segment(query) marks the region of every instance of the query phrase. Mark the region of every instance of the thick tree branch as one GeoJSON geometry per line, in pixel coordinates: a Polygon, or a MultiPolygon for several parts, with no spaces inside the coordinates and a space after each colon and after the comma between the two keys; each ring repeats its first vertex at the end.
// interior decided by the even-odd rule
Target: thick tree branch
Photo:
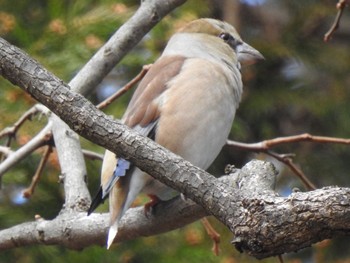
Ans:
{"type": "Polygon", "coordinates": [[[86,178],[87,174],[85,161],[80,144],[79,136],[69,128],[67,124],[63,122],[54,114],[50,119],[53,123],[52,128],[58,159],[60,164],[61,172],[60,180],[63,184],[65,193],[65,197],[64,210],[86,211],[91,202],[90,194],[86,186],[86,178]]]}
{"type": "MultiPolygon", "coordinates": [[[[37,215],[35,216],[37,221],[25,223],[0,231],[0,251],[23,246],[39,244],[52,245],[61,245],[73,249],[80,249],[92,245],[105,245],[109,218],[108,214],[93,214],[89,216],[85,213],[76,212],[72,211],[68,213],[62,213],[53,220],[46,220],[37,215]]],[[[169,201],[159,203],[152,209],[152,213],[145,216],[144,207],[132,208],[128,210],[120,223],[118,235],[115,242],[120,242],[141,237],[151,236],[177,229],[208,215],[202,208],[189,199],[185,200],[179,196],[169,201]]],[[[222,176],[219,180],[227,185],[241,185],[242,189],[247,188],[250,192],[251,182],[260,182],[262,178],[261,174],[257,174],[255,170],[251,171],[245,169],[243,174],[239,176],[240,169],[232,169],[232,174],[226,176],[222,176]]],[[[270,187],[272,183],[266,183],[270,180],[263,180],[258,189],[262,190],[270,187]]],[[[263,171],[266,163],[260,162],[263,171]]]]}
{"type": "MultiPolygon", "coordinates": [[[[271,166],[262,167],[254,163],[250,164],[255,174],[263,174],[264,181],[257,180],[258,184],[250,183],[251,187],[249,191],[237,189],[226,184],[158,145],[154,142],[135,133],[119,122],[113,120],[101,112],[83,97],[70,91],[69,87],[19,50],[0,38],[0,71],[2,75],[31,94],[35,98],[47,106],[79,134],[92,141],[128,159],[160,181],[183,193],[202,207],[206,213],[214,215],[230,229],[234,235],[233,242],[237,248],[259,258],[275,255],[297,250],[320,240],[343,234],[348,234],[350,227],[350,189],[342,188],[329,188],[306,193],[294,193],[288,197],[280,197],[269,189],[273,182],[270,178],[276,174],[271,166]],[[263,191],[255,191],[262,182],[268,182],[263,191]]],[[[245,184],[238,184],[241,189],[245,184]]]]}
{"type": "MultiPolygon", "coordinates": [[[[107,233],[109,226],[109,214],[93,214],[89,216],[85,213],[73,212],[71,213],[62,213],[53,220],[46,220],[42,219],[31,222],[25,223],[0,231],[0,251],[23,246],[34,245],[60,245],[69,248],[79,250],[88,246],[95,245],[105,246],[107,233]]],[[[133,208],[128,210],[120,223],[118,235],[115,242],[120,242],[141,237],[151,236],[177,229],[197,220],[206,215],[204,210],[193,202],[189,200],[185,201],[178,197],[167,202],[163,202],[154,207],[153,213],[146,217],[144,211],[144,207],[133,208]]]]}

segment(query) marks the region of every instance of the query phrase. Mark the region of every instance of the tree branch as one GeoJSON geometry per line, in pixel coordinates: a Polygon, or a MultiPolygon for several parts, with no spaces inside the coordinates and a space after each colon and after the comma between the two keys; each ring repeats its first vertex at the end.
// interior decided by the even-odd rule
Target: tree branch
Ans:
{"type": "Polygon", "coordinates": [[[45,165],[49,157],[52,152],[52,146],[50,145],[48,145],[45,150],[41,160],[35,173],[32,179],[30,186],[23,191],[23,196],[26,198],[30,198],[33,194],[38,183],[40,179],[45,165]]]}
{"type": "MultiPolygon", "coordinates": [[[[155,25],[166,15],[178,6],[184,3],[187,0],[167,0],[163,1],[155,0],[146,0],[141,2],[141,6],[137,11],[108,41],[91,59],[79,72],[72,80],[69,84],[71,88],[77,92],[86,94],[96,87],[97,85],[110,71],[142,38],[155,25]]],[[[71,209],[85,210],[90,202],[90,196],[85,184],[86,170],[79,139],[69,127],[63,123],[55,116],[51,116],[48,127],[51,132],[51,124],[55,123],[52,132],[55,138],[56,146],[63,176],[64,187],[66,195],[65,207],[71,209]],[[64,161],[69,159],[69,163],[64,161]],[[75,162],[73,166],[71,162],[75,162]],[[77,192],[77,189],[82,189],[77,192]]],[[[34,147],[40,147],[43,145],[38,145],[38,140],[33,140],[11,156],[0,165],[0,176],[13,166],[32,151],[34,147]]],[[[37,110],[34,106],[29,112],[37,110]]],[[[38,135],[34,138],[38,139],[38,135]]]]}
{"type": "MultiPolygon", "coordinates": [[[[45,220],[41,218],[33,222],[25,223],[0,231],[0,251],[28,245],[60,245],[72,249],[79,250],[92,245],[105,245],[107,233],[109,226],[109,217],[108,213],[100,214],[95,213],[89,216],[85,213],[73,212],[68,213],[62,213],[53,220],[45,220]]],[[[155,206],[151,214],[146,217],[144,211],[144,207],[133,208],[129,209],[121,221],[117,237],[115,242],[120,242],[141,237],[151,236],[177,229],[197,220],[206,215],[203,209],[190,200],[185,201],[178,197],[169,201],[160,203],[155,206]]]]}
{"type": "Polygon", "coordinates": [[[255,143],[245,143],[229,140],[225,143],[230,147],[251,151],[262,152],[266,154],[271,156],[277,160],[285,164],[293,173],[299,177],[308,190],[313,190],[317,187],[310,181],[299,167],[294,163],[292,159],[293,155],[289,154],[279,154],[275,152],[271,151],[271,148],[282,144],[301,142],[325,143],[350,145],[350,139],[344,138],[338,138],[323,136],[318,136],[306,133],[302,134],[275,138],[255,143]]]}
{"type": "Polygon", "coordinates": [[[68,125],[60,120],[55,114],[49,119],[53,122],[52,128],[57,154],[61,170],[60,182],[63,182],[65,194],[64,210],[86,211],[88,208],[91,202],[90,194],[87,188],[86,183],[87,179],[86,178],[87,174],[85,161],[80,144],[78,135],[70,129],[68,125]]]}
{"type": "Polygon", "coordinates": [[[31,154],[32,152],[46,144],[47,140],[51,137],[51,134],[52,122],[49,121],[47,125],[32,139],[26,144],[24,145],[15,152],[12,152],[0,165],[0,178],[12,167],[14,166],[23,159],[27,156],[31,154]]]}
{"type": "MultiPolygon", "coordinates": [[[[146,0],[141,2],[141,5],[135,14],[117,30],[115,34],[107,41],[70,82],[69,85],[74,91],[84,94],[91,92],[123,57],[142,39],[144,35],[150,31],[162,18],[179,5],[183,4],[187,0],[146,0]]],[[[56,116],[52,116],[52,120],[54,124],[53,131],[54,138],[62,172],[65,192],[65,208],[72,209],[77,209],[77,211],[82,211],[86,210],[91,201],[89,193],[86,186],[86,167],[78,137],[68,126],[59,120],[56,116]]]]}
{"type": "Polygon", "coordinates": [[[10,127],[5,128],[5,129],[0,132],[0,139],[6,136],[9,137],[14,137],[20,128],[25,122],[25,121],[30,120],[36,115],[39,113],[47,115],[49,114],[49,112],[47,108],[40,104],[37,104],[23,114],[15,124],[10,127]]]}
{"type": "Polygon", "coordinates": [[[276,172],[270,165],[262,167],[255,162],[248,165],[250,170],[254,170],[253,174],[261,175],[264,180],[249,181],[248,187],[243,183],[239,183],[238,187],[245,190],[237,189],[217,179],[148,139],[132,131],[119,122],[113,120],[101,112],[83,97],[70,91],[68,86],[18,49],[12,46],[0,38],[0,73],[14,84],[19,86],[48,107],[78,133],[88,139],[114,152],[120,156],[129,159],[143,170],[167,185],[181,192],[201,206],[207,214],[214,215],[229,228],[234,235],[233,242],[238,249],[258,258],[267,257],[297,250],[318,241],[339,235],[348,234],[350,227],[348,219],[350,215],[350,189],[344,188],[327,188],[306,193],[294,193],[288,197],[280,197],[270,189],[276,172]]]}
{"type": "Polygon", "coordinates": [[[135,14],[116,31],[116,32],[90,60],[69,83],[69,86],[75,91],[82,94],[89,94],[103,79],[111,70],[150,30],[165,16],[179,6],[186,2],[186,0],[142,0],[139,8],[135,14]]]}
{"type": "Polygon", "coordinates": [[[332,25],[329,30],[325,33],[324,37],[324,41],[327,42],[332,38],[332,36],[337,29],[338,29],[340,24],[340,20],[342,16],[343,12],[345,8],[349,3],[349,0],[339,0],[337,4],[336,3],[336,7],[338,10],[336,17],[332,25]]]}
{"type": "Polygon", "coordinates": [[[98,109],[102,109],[108,106],[109,105],[118,98],[122,96],[124,94],[129,90],[138,82],[145,76],[149,69],[150,69],[151,65],[144,65],[140,73],[130,81],[123,87],[121,88],[111,96],[106,99],[100,103],[96,106],[98,109]]]}

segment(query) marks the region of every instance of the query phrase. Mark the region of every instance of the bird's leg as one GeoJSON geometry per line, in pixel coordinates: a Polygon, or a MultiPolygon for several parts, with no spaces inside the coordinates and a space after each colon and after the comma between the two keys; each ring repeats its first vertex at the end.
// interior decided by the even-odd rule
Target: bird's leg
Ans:
{"type": "Polygon", "coordinates": [[[149,196],[151,200],[144,205],[144,213],[146,217],[148,217],[147,215],[149,214],[153,206],[160,202],[161,201],[157,196],[152,194],[148,194],[148,196],[149,196]]]}

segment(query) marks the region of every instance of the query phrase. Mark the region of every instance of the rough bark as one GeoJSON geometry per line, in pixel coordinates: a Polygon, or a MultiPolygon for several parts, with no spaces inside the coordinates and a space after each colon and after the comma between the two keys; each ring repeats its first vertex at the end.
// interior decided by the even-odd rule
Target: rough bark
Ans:
{"type": "Polygon", "coordinates": [[[274,169],[269,165],[262,166],[254,162],[249,164],[247,169],[254,172],[243,172],[242,174],[252,174],[262,178],[248,183],[240,182],[230,185],[212,176],[163,148],[152,141],[133,132],[119,122],[111,119],[98,110],[82,96],[71,92],[68,86],[18,49],[10,45],[5,40],[0,40],[0,71],[3,76],[29,93],[36,99],[48,107],[78,133],[88,139],[116,153],[120,156],[129,159],[142,169],[164,183],[183,193],[202,207],[207,214],[213,215],[226,225],[234,235],[233,242],[238,249],[258,258],[262,258],[298,250],[323,239],[348,234],[350,227],[349,212],[350,188],[331,187],[305,193],[298,192],[286,197],[280,197],[270,189],[273,185],[274,169]]]}
{"type": "MultiPolygon", "coordinates": [[[[109,225],[109,215],[95,213],[89,216],[84,212],[71,211],[58,215],[54,220],[37,219],[36,221],[23,223],[4,230],[0,230],[0,251],[30,245],[60,245],[72,249],[79,250],[92,245],[99,245],[103,246],[106,244],[107,232],[109,225]]],[[[141,237],[151,236],[170,231],[186,225],[206,215],[203,209],[189,200],[185,202],[179,197],[164,203],[159,203],[154,209],[153,213],[145,216],[143,207],[129,209],[121,222],[118,234],[115,242],[120,242],[141,237]]]]}

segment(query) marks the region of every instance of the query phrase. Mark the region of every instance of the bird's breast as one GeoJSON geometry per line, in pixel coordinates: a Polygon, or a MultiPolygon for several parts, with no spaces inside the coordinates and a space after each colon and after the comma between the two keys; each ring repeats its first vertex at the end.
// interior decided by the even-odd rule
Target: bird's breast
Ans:
{"type": "MultiPolygon", "coordinates": [[[[227,138],[231,128],[236,109],[239,103],[242,86],[240,75],[232,77],[232,72],[217,64],[207,60],[201,59],[188,59],[185,63],[177,77],[168,83],[169,87],[161,96],[161,113],[157,128],[156,137],[157,142],[195,165],[205,169],[210,165],[219,153],[227,138]]],[[[238,70],[236,74],[240,74],[238,70]]]]}

